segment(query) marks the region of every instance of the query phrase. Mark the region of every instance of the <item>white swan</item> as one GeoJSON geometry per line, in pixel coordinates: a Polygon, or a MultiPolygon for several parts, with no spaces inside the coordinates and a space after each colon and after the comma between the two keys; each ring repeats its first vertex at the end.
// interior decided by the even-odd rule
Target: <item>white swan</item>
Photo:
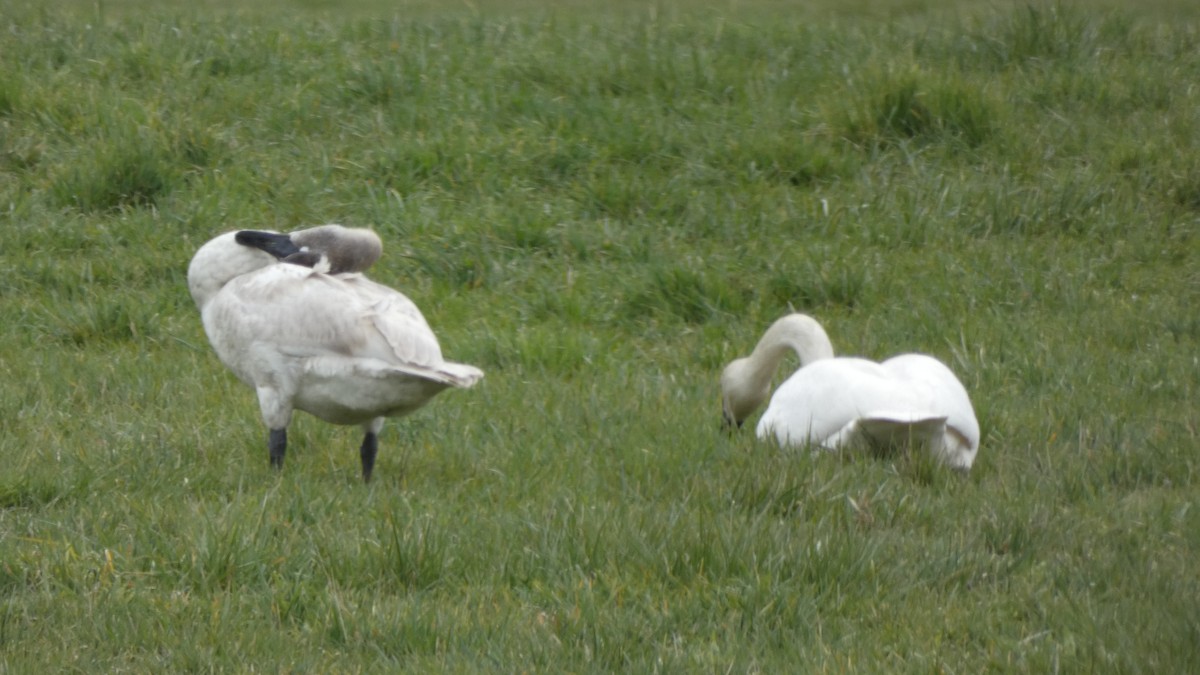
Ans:
{"type": "Polygon", "coordinates": [[[437,339],[417,307],[405,295],[368,279],[361,273],[378,259],[383,247],[373,231],[328,225],[286,234],[250,230],[225,233],[204,244],[193,257],[188,270],[188,287],[201,313],[204,328],[218,357],[243,381],[256,390],[264,422],[269,429],[268,444],[271,465],[282,468],[287,442],[286,431],[295,408],[337,425],[360,425],[365,432],[360,451],[364,481],[370,480],[377,451],[377,437],[385,418],[411,414],[447,387],[469,387],[484,375],[476,367],[444,361],[437,339]]]}
{"type": "Polygon", "coordinates": [[[801,367],[778,387],[757,426],[757,437],[766,439],[773,435],[781,445],[812,445],[832,449],[847,447],[889,447],[908,445],[925,447],[948,466],[965,471],[971,467],[978,449],[980,430],[966,389],[944,363],[924,354],[903,354],[880,363],[853,357],[835,357],[828,335],[814,318],[794,313],[778,320],[768,329],[749,357],[736,359],[727,366],[721,376],[723,412],[726,423],[740,425],[770,394],[771,381],[781,360],[792,350],[798,355],[801,367]]]}

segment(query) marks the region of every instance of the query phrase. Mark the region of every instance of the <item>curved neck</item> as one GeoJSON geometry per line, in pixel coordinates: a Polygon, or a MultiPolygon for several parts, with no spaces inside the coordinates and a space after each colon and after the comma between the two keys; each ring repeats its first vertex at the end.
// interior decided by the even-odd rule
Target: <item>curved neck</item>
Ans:
{"type": "Polygon", "coordinates": [[[827,334],[817,321],[806,315],[793,313],[778,320],[765,332],[748,359],[753,365],[753,371],[767,380],[773,376],[779,364],[789,351],[795,352],[802,367],[814,361],[834,357],[834,351],[827,334]]]}
{"type": "Polygon", "coordinates": [[[802,367],[814,361],[834,357],[833,348],[826,333],[813,318],[800,314],[792,314],[776,321],[766,332],[748,357],[736,359],[728,365],[722,374],[723,410],[726,420],[739,424],[769,396],[772,379],[780,363],[790,350],[797,354],[802,367]]]}
{"type": "Polygon", "coordinates": [[[189,265],[187,277],[189,289],[198,308],[202,311],[216,294],[231,280],[241,275],[276,263],[273,256],[261,250],[236,243],[236,232],[228,232],[209,241],[198,250],[189,265]]]}

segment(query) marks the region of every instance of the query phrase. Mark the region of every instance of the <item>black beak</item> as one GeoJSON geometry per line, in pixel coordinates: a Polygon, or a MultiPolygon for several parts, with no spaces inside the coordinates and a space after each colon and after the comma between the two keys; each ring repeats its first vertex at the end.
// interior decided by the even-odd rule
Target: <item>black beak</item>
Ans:
{"type": "Polygon", "coordinates": [[[300,248],[294,244],[288,235],[284,234],[250,230],[236,232],[235,238],[236,242],[242,245],[259,249],[270,254],[280,260],[301,252],[300,248]]]}

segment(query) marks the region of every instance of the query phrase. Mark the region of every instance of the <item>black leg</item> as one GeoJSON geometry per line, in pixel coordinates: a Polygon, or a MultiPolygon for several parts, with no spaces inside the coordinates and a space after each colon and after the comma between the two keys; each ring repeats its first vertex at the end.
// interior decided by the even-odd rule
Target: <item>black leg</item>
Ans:
{"type": "Polygon", "coordinates": [[[282,429],[270,429],[268,444],[269,449],[271,466],[276,469],[282,469],[286,450],[287,440],[286,428],[282,429]]]}
{"type": "Polygon", "coordinates": [[[360,453],[362,464],[363,482],[369,482],[371,478],[377,452],[378,442],[376,433],[368,431],[365,435],[360,449],[360,453]]]}

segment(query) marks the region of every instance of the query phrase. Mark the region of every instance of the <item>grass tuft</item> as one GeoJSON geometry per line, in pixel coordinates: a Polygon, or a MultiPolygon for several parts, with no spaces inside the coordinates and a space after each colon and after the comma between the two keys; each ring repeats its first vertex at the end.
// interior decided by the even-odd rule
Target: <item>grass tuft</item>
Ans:
{"type": "Polygon", "coordinates": [[[888,75],[876,84],[867,85],[865,97],[856,108],[843,112],[834,120],[842,135],[856,145],[868,147],[892,145],[908,141],[956,143],[968,148],[975,148],[990,139],[1000,125],[998,108],[975,86],[970,86],[964,78],[954,77],[941,81],[931,80],[928,75],[911,73],[898,76],[888,75]]]}
{"type": "Polygon", "coordinates": [[[0,77],[0,118],[10,118],[21,109],[24,99],[24,89],[21,83],[14,77],[10,75],[0,77]]]}
{"type": "Polygon", "coordinates": [[[74,206],[85,212],[98,212],[118,210],[124,208],[152,207],[169,192],[175,179],[170,160],[155,143],[142,140],[135,131],[132,135],[105,142],[90,155],[82,157],[57,177],[50,189],[57,204],[64,206],[74,206]]]}
{"type": "Polygon", "coordinates": [[[849,262],[853,254],[839,261],[818,263],[810,261],[796,267],[776,268],[766,280],[766,294],[768,300],[773,306],[817,309],[828,308],[853,308],[861,299],[869,283],[869,269],[849,262]]]}
{"type": "Polygon", "coordinates": [[[630,317],[650,317],[665,315],[679,319],[687,323],[698,324],[720,317],[741,306],[746,298],[746,293],[733,285],[716,279],[711,276],[684,266],[656,267],[640,289],[635,291],[626,304],[630,317]]]}
{"type": "Polygon", "coordinates": [[[1128,18],[1118,14],[1108,14],[1097,17],[1074,5],[1066,3],[1032,2],[1009,13],[998,16],[988,23],[985,35],[980,35],[980,42],[988,47],[988,51],[997,64],[1004,66],[1030,66],[1058,62],[1070,64],[1080,59],[1094,58],[1105,48],[1126,44],[1132,30],[1128,18]]]}

